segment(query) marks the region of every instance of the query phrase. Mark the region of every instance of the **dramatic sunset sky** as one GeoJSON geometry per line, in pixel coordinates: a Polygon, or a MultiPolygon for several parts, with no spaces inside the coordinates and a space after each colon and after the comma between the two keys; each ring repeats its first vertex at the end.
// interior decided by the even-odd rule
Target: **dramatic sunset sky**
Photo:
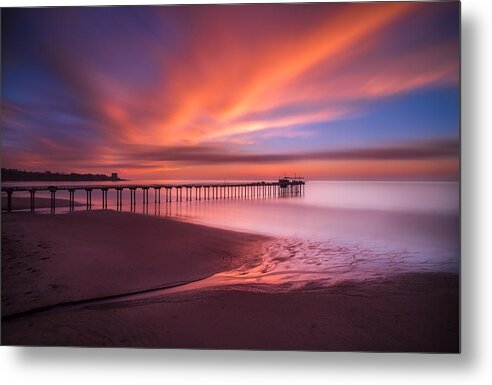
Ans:
{"type": "Polygon", "coordinates": [[[431,3],[395,3],[130,7],[2,9],[2,167],[73,172],[117,172],[128,178],[203,179],[268,179],[295,172],[312,179],[423,179],[452,180],[458,178],[459,150],[459,5],[456,1],[431,3]]]}

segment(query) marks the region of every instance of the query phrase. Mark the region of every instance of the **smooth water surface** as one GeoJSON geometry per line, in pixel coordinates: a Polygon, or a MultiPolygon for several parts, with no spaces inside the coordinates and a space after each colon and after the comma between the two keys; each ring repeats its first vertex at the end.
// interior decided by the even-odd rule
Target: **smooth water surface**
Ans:
{"type": "MultiPolygon", "coordinates": [[[[164,203],[164,194],[161,190],[161,204],[154,202],[154,191],[149,189],[149,205],[143,205],[141,191],[137,195],[136,213],[173,218],[232,230],[258,233],[277,237],[263,253],[261,265],[243,267],[237,270],[218,274],[207,280],[208,284],[269,283],[292,285],[296,286],[315,281],[328,284],[345,279],[356,279],[361,280],[407,272],[439,271],[444,272],[459,272],[459,184],[455,182],[338,182],[310,181],[305,185],[305,194],[301,196],[244,198],[176,202],[174,195],[172,202],[164,203]]],[[[93,195],[93,209],[101,208],[101,192],[94,190],[93,195]]],[[[129,191],[124,191],[122,210],[131,211],[129,191]]],[[[116,193],[110,190],[108,209],[116,209],[116,193]]],[[[85,204],[85,191],[76,192],[76,200],[85,204]]],[[[122,182],[122,184],[141,183],[164,183],[161,181],[122,182]]],[[[68,192],[57,192],[57,198],[68,198],[68,192]]],[[[50,195],[37,192],[37,197],[50,195]]],[[[66,208],[61,208],[56,212],[67,212],[66,208]]],[[[86,210],[85,205],[75,210],[86,210]]],[[[91,182],[79,182],[84,185],[91,182]]]]}

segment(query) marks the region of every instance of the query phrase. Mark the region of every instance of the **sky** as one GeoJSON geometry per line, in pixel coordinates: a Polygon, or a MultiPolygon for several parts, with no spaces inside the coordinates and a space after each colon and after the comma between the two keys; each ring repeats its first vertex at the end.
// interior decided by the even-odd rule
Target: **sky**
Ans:
{"type": "Polygon", "coordinates": [[[1,9],[2,167],[41,171],[117,173],[130,179],[271,179],[295,173],[314,180],[458,180],[459,172],[459,2],[376,2],[358,3],[100,7],[26,8],[1,9]]]}

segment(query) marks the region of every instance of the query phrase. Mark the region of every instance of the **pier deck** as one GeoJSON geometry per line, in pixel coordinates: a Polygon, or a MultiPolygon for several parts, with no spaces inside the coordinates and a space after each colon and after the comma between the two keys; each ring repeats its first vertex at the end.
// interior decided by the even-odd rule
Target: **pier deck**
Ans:
{"type": "Polygon", "coordinates": [[[7,212],[12,211],[12,197],[15,192],[30,192],[30,203],[31,211],[35,211],[35,193],[41,191],[49,191],[51,195],[51,211],[55,212],[56,200],[56,193],[60,191],[69,191],[69,204],[70,210],[74,210],[75,204],[75,191],[86,191],[86,208],[92,207],[92,192],[100,189],[102,196],[102,208],[107,210],[108,200],[108,190],[116,190],[116,204],[119,209],[122,205],[124,190],[130,190],[130,205],[134,206],[136,202],[136,190],[142,190],[142,204],[149,204],[149,190],[154,189],[154,203],[161,203],[161,188],[165,193],[165,202],[171,202],[173,197],[173,189],[175,201],[183,201],[183,188],[185,201],[219,199],[248,198],[264,196],[280,196],[303,195],[305,183],[302,178],[280,178],[278,182],[221,183],[160,184],[112,184],[62,185],[27,186],[23,185],[15,186],[2,186],[1,191],[7,194],[7,212]]]}

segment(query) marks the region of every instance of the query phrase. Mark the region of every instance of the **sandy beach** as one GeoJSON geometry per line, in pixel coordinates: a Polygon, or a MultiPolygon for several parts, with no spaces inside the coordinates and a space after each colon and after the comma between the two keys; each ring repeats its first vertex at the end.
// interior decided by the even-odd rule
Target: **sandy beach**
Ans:
{"type": "Polygon", "coordinates": [[[2,215],[2,315],[6,316],[56,304],[99,298],[173,286],[205,278],[215,273],[247,263],[258,263],[259,251],[268,238],[244,233],[236,233],[165,219],[112,211],[93,211],[59,215],[48,215],[25,213],[11,213],[2,215]]]}
{"type": "Polygon", "coordinates": [[[190,290],[175,293],[155,290],[195,281],[247,264],[259,264],[261,253],[274,239],[258,235],[234,232],[166,219],[111,211],[94,211],[57,215],[14,213],[2,216],[2,345],[120,346],[184,348],[275,349],[459,352],[459,284],[457,275],[449,273],[420,273],[360,281],[348,281],[329,287],[312,284],[296,290],[280,290],[274,286],[268,291],[253,284],[190,290]],[[136,299],[129,293],[141,293],[136,299]]]}
{"type": "MultiPolygon", "coordinates": [[[[31,207],[31,198],[27,197],[14,197],[12,200],[12,210],[29,210],[31,207]]],[[[35,208],[38,209],[51,208],[51,198],[37,197],[36,198],[35,208]]],[[[55,201],[56,207],[70,207],[70,202],[68,199],[58,198],[55,201]]],[[[7,197],[2,195],[2,211],[7,209],[7,197]]],[[[82,206],[84,204],[76,201],[74,206],[82,206]]]]}
{"type": "MultiPolygon", "coordinates": [[[[30,197],[14,197],[12,200],[12,210],[30,210],[30,197]]],[[[51,198],[41,197],[36,197],[35,202],[35,209],[46,208],[51,208],[51,198]]],[[[69,207],[70,201],[67,199],[57,198],[55,201],[56,208],[69,207]]],[[[2,196],[1,204],[2,210],[6,210],[7,206],[7,196],[2,196]]],[[[83,204],[77,201],[73,204],[76,206],[83,206],[83,204]]]]}

